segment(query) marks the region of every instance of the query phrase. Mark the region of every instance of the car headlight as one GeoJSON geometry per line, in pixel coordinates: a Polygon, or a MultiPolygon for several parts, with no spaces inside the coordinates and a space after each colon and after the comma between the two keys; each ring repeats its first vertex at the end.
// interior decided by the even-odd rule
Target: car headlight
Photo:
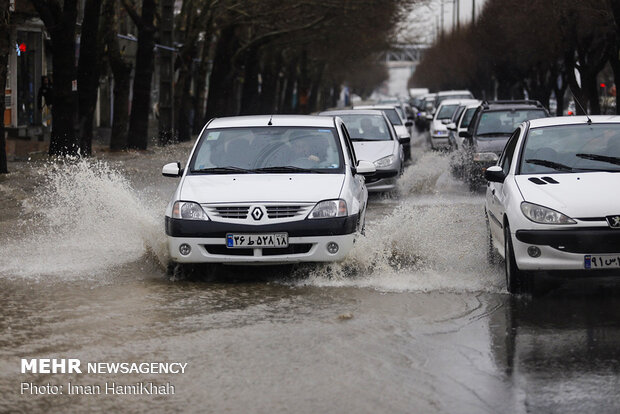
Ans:
{"type": "Polygon", "coordinates": [[[384,157],[374,162],[375,167],[381,168],[382,167],[387,167],[391,165],[395,162],[396,158],[393,154],[388,156],[384,157]]]}
{"type": "Polygon", "coordinates": [[[473,159],[474,161],[481,162],[496,162],[499,158],[497,154],[490,152],[484,152],[482,153],[475,153],[473,159]]]}
{"type": "Polygon", "coordinates": [[[530,220],[536,223],[545,224],[576,224],[576,221],[565,215],[559,212],[549,208],[531,203],[527,202],[521,202],[521,209],[524,215],[530,220]]]}
{"type": "Polygon", "coordinates": [[[198,203],[192,202],[182,201],[178,201],[173,204],[172,218],[192,220],[209,220],[209,218],[202,208],[198,203]]]}
{"type": "Polygon", "coordinates": [[[344,217],[348,215],[347,205],[345,201],[341,199],[335,200],[327,200],[319,202],[310,213],[308,217],[310,219],[332,218],[337,217],[344,217]]]}

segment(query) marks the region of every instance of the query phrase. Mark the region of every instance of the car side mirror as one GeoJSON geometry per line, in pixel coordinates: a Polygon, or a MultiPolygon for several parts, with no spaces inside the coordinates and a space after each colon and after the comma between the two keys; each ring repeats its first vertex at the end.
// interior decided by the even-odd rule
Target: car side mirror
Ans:
{"type": "Polygon", "coordinates": [[[364,160],[359,160],[356,169],[357,173],[365,176],[374,174],[376,171],[375,165],[372,162],[364,160]]]}
{"type": "Polygon", "coordinates": [[[467,131],[463,131],[459,132],[459,137],[464,138],[471,138],[471,136],[469,132],[467,131]]]}
{"type": "Polygon", "coordinates": [[[399,137],[398,140],[400,144],[406,144],[410,143],[410,137],[399,137]]]}
{"type": "Polygon", "coordinates": [[[411,120],[407,120],[409,121],[406,121],[404,125],[407,127],[409,127],[413,126],[413,122],[411,120]]]}
{"type": "Polygon", "coordinates": [[[441,121],[443,125],[447,125],[451,123],[451,120],[449,119],[444,119],[441,121]]]}
{"type": "Polygon", "coordinates": [[[486,169],[484,174],[486,179],[490,182],[492,182],[503,183],[506,177],[506,176],[503,171],[501,166],[492,166],[486,169]]]}
{"type": "Polygon", "coordinates": [[[456,131],[457,128],[455,123],[453,122],[446,124],[447,129],[452,131],[456,131]]]}
{"type": "Polygon", "coordinates": [[[162,175],[168,177],[178,177],[182,176],[183,172],[183,170],[181,167],[181,163],[179,162],[172,162],[174,163],[169,163],[165,165],[162,169],[162,175]]]}

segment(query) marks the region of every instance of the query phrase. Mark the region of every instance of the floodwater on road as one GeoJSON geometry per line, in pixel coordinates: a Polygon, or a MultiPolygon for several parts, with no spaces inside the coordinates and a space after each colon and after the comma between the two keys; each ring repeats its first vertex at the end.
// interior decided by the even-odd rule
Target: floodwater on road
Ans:
{"type": "Polygon", "coordinates": [[[216,276],[201,280],[169,280],[165,274],[166,257],[163,212],[178,180],[160,176],[163,163],[187,159],[189,143],[141,153],[104,154],[97,159],[61,164],[42,161],[11,164],[12,173],[0,179],[0,412],[211,412],[252,413],[383,412],[387,413],[620,412],[620,294],[614,281],[573,281],[540,297],[510,297],[505,291],[502,267],[486,263],[486,234],[482,193],[471,194],[465,185],[451,178],[448,155],[426,151],[422,134],[414,141],[414,162],[406,169],[397,194],[370,197],[366,236],[359,239],[349,258],[339,264],[274,267],[225,267],[216,276]],[[87,363],[187,363],[182,373],[123,372],[87,372],[87,363]],[[81,360],[82,373],[22,373],[21,359],[72,358],[81,360]],[[118,393],[114,387],[132,391],[153,383],[169,393],[118,393]]]}

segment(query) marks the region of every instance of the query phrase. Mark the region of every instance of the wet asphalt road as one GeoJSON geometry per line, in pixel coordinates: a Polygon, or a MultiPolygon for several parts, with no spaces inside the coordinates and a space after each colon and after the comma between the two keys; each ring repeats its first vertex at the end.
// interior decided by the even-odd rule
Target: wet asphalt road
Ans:
{"type": "Polygon", "coordinates": [[[344,412],[426,413],[619,412],[620,328],[620,282],[581,280],[565,283],[539,297],[511,297],[505,292],[502,267],[486,265],[483,194],[471,194],[466,186],[450,177],[448,157],[426,151],[422,135],[414,143],[415,162],[407,169],[397,195],[372,197],[368,215],[367,236],[359,242],[348,260],[338,265],[271,268],[226,268],[208,280],[168,281],[164,271],[163,210],[176,182],[158,175],[163,163],[187,157],[188,145],[139,153],[104,155],[101,163],[85,162],[61,168],[41,161],[11,164],[14,172],[0,181],[0,412],[172,412],[289,413],[344,412]],[[115,373],[21,374],[20,358],[78,358],[83,362],[187,362],[184,374],[115,373]],[[105,393],[105,384],[122,385],[141,383],[171,384],[174,395],[122,395],[105,393]],[[22,393],[22,384],[63,386],[63,395],[22,393]],[[103,387],[103,393],[94,395],[68,395],[68,384],[103,387]]]}

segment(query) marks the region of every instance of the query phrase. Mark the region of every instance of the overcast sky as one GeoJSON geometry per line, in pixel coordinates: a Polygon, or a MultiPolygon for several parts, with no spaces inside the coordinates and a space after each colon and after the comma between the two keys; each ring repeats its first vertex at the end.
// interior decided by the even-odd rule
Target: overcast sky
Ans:
{"type": "Polygon", "coordinates": [[[459,5],[459,16],[460,24],[465,24],[471,21],[472,15],[472,7],[475,1],[476,16],[478,16],[485,0],[426,0],[420,3],[412,12],[408,20],[401,31],[401,41],[408,43],[432,43],[441,29],[441,5],[443,1],[443,27],[446,32],[451,31],[455,23],[456,3],[458,1],[459,5]]]}

